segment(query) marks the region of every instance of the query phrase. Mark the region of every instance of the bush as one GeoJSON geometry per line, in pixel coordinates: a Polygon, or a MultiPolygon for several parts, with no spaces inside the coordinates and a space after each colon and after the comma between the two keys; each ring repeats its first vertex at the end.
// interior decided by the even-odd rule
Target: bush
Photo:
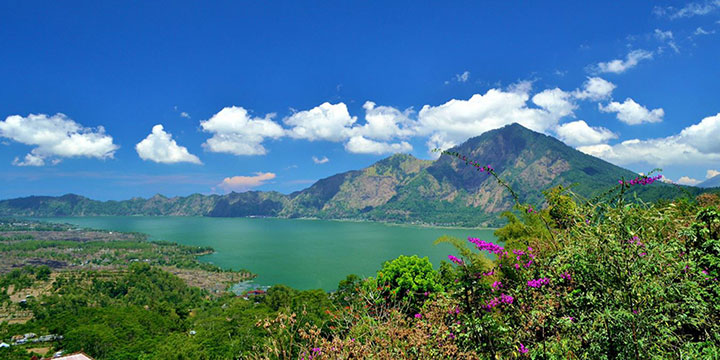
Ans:
{"type": "Polygon", "coordinates": [[[421,258],[414,256],[409,257],[401,255],[401,256],[391,261],[385,262],[382,268],[377,274],[377,283],[389,303],[398,305],[402,303],[407,305],[406,312],[411,313],[416,312],[428,297],[432,293],[442,291],[443,287],[440,283],[439,274],[434,270],[432,265],[427,257],[421,258]]]}

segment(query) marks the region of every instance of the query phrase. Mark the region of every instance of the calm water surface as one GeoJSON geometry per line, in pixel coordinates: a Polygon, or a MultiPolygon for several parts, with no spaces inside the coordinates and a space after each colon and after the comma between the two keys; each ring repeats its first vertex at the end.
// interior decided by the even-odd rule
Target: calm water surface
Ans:
{"type": "Polygon", "coordinates": [[[451,229],[363,222],[254,218],[166,217],[133,217],[72,217],[43,219],[47,221],[75,224],[79,226],[107,230],[140,232],[148,234],[151,240],[170,241],[185,245],[210,246],[217,251],[200,259],[225,268],[249,270],[259,275],[254,281],[257,285],[285,284],[298,289],[320,288],[332,291],[346,275],[352,273],[364,276],[373,276],[384,261],[393,259],[400,255],[412,255],[427,256],[436,268],[447,255],[455,253],[453,247],[447,244],[433,245],[434,240],[445,234],[463,239],[471,236],[494,241],[493,229],[451,229]]]}

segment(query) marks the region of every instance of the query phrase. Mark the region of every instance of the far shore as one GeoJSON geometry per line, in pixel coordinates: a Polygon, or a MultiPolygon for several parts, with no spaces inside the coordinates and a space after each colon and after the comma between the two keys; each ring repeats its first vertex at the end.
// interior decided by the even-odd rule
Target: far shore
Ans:
{"type": "Polygon", "coordinates": [[[379,221],[360,219],[327,219],[311,217],[305,217],[291,218],[283,217],[261,216],[231,217],[223,217],[174,215],[104,215],[62,216],[45,217],[23,216],[17,217],[24,219],[33,219],[37,220],[46,219],[69,218],[111,217],[170,217],[205,218],[228,219],[256,219],[260,218],[265,219],[293,220],[314,221],[329,221],[338,222],[361,223],[371,223],[382,224],[390,226],[413,227],[429,228],[448,229],[486,230],[496,230],[500,227],[481,227],[483,226],[474,227],[443,225],[427,223],[402,223],[379,221]]]}

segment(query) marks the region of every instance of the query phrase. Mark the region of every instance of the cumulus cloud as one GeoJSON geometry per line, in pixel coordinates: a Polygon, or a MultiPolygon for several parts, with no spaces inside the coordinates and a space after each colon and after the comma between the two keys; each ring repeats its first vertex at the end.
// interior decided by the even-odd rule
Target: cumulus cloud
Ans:
{"type": "Polygon", "coordinates": [[[692,125],[682,130],[680,134],[681,140],[699,150],[700,152],[709,154],[720,153],[720,112],[717,115],[704,118],[700,123],[692,125]]]}
{"type": "Polygon", "coordinates": [[[43,157],[33,155],[32,153],[27,153],[29,154],[26,154],[23,160],[21,160],[17,157],[13,160],[12,164],[18,166],[43,166],[45,165],[45,161],[43,157]]]}
{"type": "Polygon", "coordinates": [[[4,137],[26,145],[35,146],[30,153],[25,156],[24,160],[14,159],[13,164],[20,166],[44,166],[48,158],[54,163],[60,162],[60,158],[83,157],[89,157],[101,159],[112,158],[118,146],[113,143],[113,138],[106,134],[102,126],[95,128],[85,128],[63,114],[59,113],[52,116],[41,114],[31,114],[26,117],[18,115],[13,115],[0,122],[0,137],[4,137]]]}
{"type": "Polygon", "coordinates": [[[188,113],[183,111],[183,112],[180,113],[180,116],[184,118],[190,119],[191,117],[188,113]]]}
{"type": "Polygon", "coordinates": [[[620,74],[636,66],[640,61],[645,60],[652,59],[654,53],[641,49],[637,49],[628,53],[625,59],[617,59],[606,62],[601,62],[596,65],[595,70],[602,73],[613,73],[620,74]]]}
{"type": "Polygon", "coordinates": [[[169,133],[165,132],[163,126],[159,124],[153,127],[150,134],[136,145],[136,151],[141,159],[153,161],[159,163],[164,163],[168,164],[175,163],[186,162],[198,164],[202,164],[198,157],[189,153],[186,147],[179,146],[169,133]]]}
{"type": "Polygon", "coordinates": [[[470,73],[469,71],[465,71],[461,74],[457,74],[455,75],[456,81],[461,82],[467,82],[469,79],[470,73]]]}
{"type": "Polygon", "coordinates": [[[718,175],[720,175],[720,171],[711,169],[708,169],[706,173],[706,179],[709,179],[714,177],[718,175]]]}
{"type": "Polygon", "coordinates": [[[352,136],[345,145],[346,150],[352,153],[371,154],[382,155],[380,154],[399,153],[404,153],[412,151],[412,147],[409,143],[404,141],[397,143],[391,143],[376,141],[360,136],[352,136]]]}
{"type": "Polygon", "coordinates": [[[558,88],[548,89],[536,94],[532,98],[533,103],[554,115],[560,117],[568,116],[573,114],[573,110],[578,106],[571,101],[572,94],[564,91],[558,88]]]}
{"type": "Polygon", "coordinates": [[[263,118],[251,117],[247,110],[242,107],[226,107],[206,121],[200,121],[201,129],[214,135],[202,145],[207,150],[213,152],[229,153],[236,155],[263,155],[268,153],[262,143],[267,138],[277,139],[285,135],[285,130],[272,120],[275,114],[268,114],[263,118]]]}
{"type": "Polygon", "coordinates": [[[484,95],[476,94],[466,100],[453,99],[443,104],[436,106],[425,105],[418,113],[417,135],[430,135],[427,144],[430,149],[437,148],[445,149],[456,145],[472,137],[497,128],[516,122],[530,129],[541,132],[545,132],[555,126],[560,118],[571,112],[574,107],[569,102],[567,94],[557,89],[547,90],[533,97],[535,102],[544,108],[531,108],[526,105],[529,99],[530,83],[524,82],[511,87],[506,91],[498,89],[490,89],[484,95]]]}
{"type": "Polygon", "coordinates": [[[239,176],[227,177],[219,184],[216,186],[227,192],[232,191],[245,191],[255,187],[261,186],[266,182],[275,178],[276,176],[275,174],[270,172],[264,173],[260,172],[256,172],[254,176],[239,176]]]}
{"type": "Polygon", "coordinates": [[[693,163],[702,163],[716,159],[720,159],[720,155],[710,156],[701,153],[690,145],[682,143],[671,137],[666,138],[650,139],[645,140],[635,139],[624,141],[618,144],[613,145],[603,144],[577,147],[579,150],[593,156],[601,158],[617,165],[624,165],[638,163],[645,163],[657,166],[665,166],[670,164],[693,163]]]}
{"type": "Polygon", "coordinates": [[[298,112],[288,117],[283,122],[292,127],[287,131],[288,135],[294,138],[305,139],[312,141],[318,140],[341,141],[348,137],[349,133],[349,127],[356,122],[357,118],[350,116],[347,107],[344,103],[332,104],[326,102],[312,109],[298,112]]]}
{"type": "Polygon", "coordinates": [[[701,182],[701,181],[687,176],[683,176],[679,178],[676,183],[682,185],[688,185],[693,186],[701,182]]]}
{"type": "Polygon", "coordinates": [[[714,116],[706,117],[700,122],[684,129],[678,134],[666,137],[642,140],[638,139],[627,140],[615,145],[602,144],[578,147],[578,150],[601,158],[618,165],[645,163],[654,166],[663,166],[677,164],[687,165],[692,164],[698,165],[703,164],[717,163],[720,159],[720,144],[717,144],[717,139],[720,139],[720,113],[714,116]]]}
{"type": "Polygon", "coordinates": [[[366,123],[361,126],[356,126],[351,129],[347,129],[343,130],[344,134],[354,136],[358,135],[378,140],[389,140],[396,137],[403,138],[413,135],[414,133],[413,127],[415,123],[409,117],[411,111],[407,110],[403,112],[395,108],[387,106],[377,106],[373,101],[368,101],[363,104],[366,123]]]}
{"type": "Polygon", "coordinates": [[[632,98],[628,98],[622,103],[616,102],[614,101],[605,106],[598,104],[599,110],[602,112],[613,112],[617,113],[617,118],[621,121],[629,125],[638,125],[646,122],[649,123],[661,122],[664,115],[664,110],[661,108],[650,110],[643,106],[637,103],[632,98]]]}
{"type": "Polygon", "coordinates": [[[580,120],[567,123],[561,125],[555,130],[560,140],[571,146],[582,146],[593,145],[607,142],[611,139],[617,138],[617,135],[605,128],[601,127],[590,127],[584,120],[580,120]]]}
{"type": "Polygon", "coordinates": [[[407,141],[391,142],[395,139],[404,139],[415,135],[416,122],[409,117],[412,112],[411,108],[404,111],[389,106],[377,106],[373,101],[366,101],[363,106],[365,113],[365,124],[357,124],[357,118],[349,114],[347,107],[344,103],[332,104],[326,102],[310,110],[297,112],[283,121],[292,128],[285,130],[290,137],[305,139],[312,141],[321,140],[337,142],[346,141],[345,149],[351,153],[382,154],[412,151],[412,147],[407,141]]]}
{"type": "Polygon", "coordinates": [[[596,101],[609,98],[616,87],[613,83],[599,77],[588,77],[584,83],[582,89],[577,89],[573,92],[573,96],[578,99],[596,101]]]}
{"type": "Polygon", "coordinates": [[[323,164],[329,162],[329,159],[325,156],[324,156],[321,158],[315,157],[317,156],[312,156],[312,159],[315,164],[323,164]]]}

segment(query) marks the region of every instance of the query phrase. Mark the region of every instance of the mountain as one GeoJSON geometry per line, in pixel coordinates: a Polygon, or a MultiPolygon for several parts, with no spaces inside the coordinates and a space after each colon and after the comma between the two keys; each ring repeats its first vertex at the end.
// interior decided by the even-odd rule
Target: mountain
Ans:
{"type": "Polygon", "coordinates": [[[695,186],[702,188],[711,188],[720,187],[720,175],[717,175],[707,180],[695,186]]]}
{"type": "MultiPolygon", "coordinates": [[[[36,196],[0,201],[0,216],[80,216],[103,215],[162,215],[230,217],[263,216],[293,218],[307,217],[327,219],[355,219],[392,222],[463,226],[491,226],[499,224],[498,214],[513,207],[512,197],[492,178],[456,158],[444,156],[434,161],[417,159],[410,155],[398,154],[380,161],[364,169],[340,173],[318,181],[308,188],[288,195],[275,192],[252,191],[222,195],[194,195],[169,198],[159,195],[148,199],[134,198],[129,200],[102,202],[71,194],[58,197],[36,196]]],[[[542,191],[556,185],[572,186],[575,193],[588,197],[598,194],[616,184],[618,180],[635,178],[637,174],[571,148],[555,138],[531,131],[516,123],[470,139],[451,150],[483,163],[492,165],[497,173],[511,185],[523,202],[542,204],[542,191]]],[[[636,189],[639,197],[645,200],[679,196],[684,191],[694,195],[701,189],[689,187],[680,188],[657,183],[636,189]]]]}

